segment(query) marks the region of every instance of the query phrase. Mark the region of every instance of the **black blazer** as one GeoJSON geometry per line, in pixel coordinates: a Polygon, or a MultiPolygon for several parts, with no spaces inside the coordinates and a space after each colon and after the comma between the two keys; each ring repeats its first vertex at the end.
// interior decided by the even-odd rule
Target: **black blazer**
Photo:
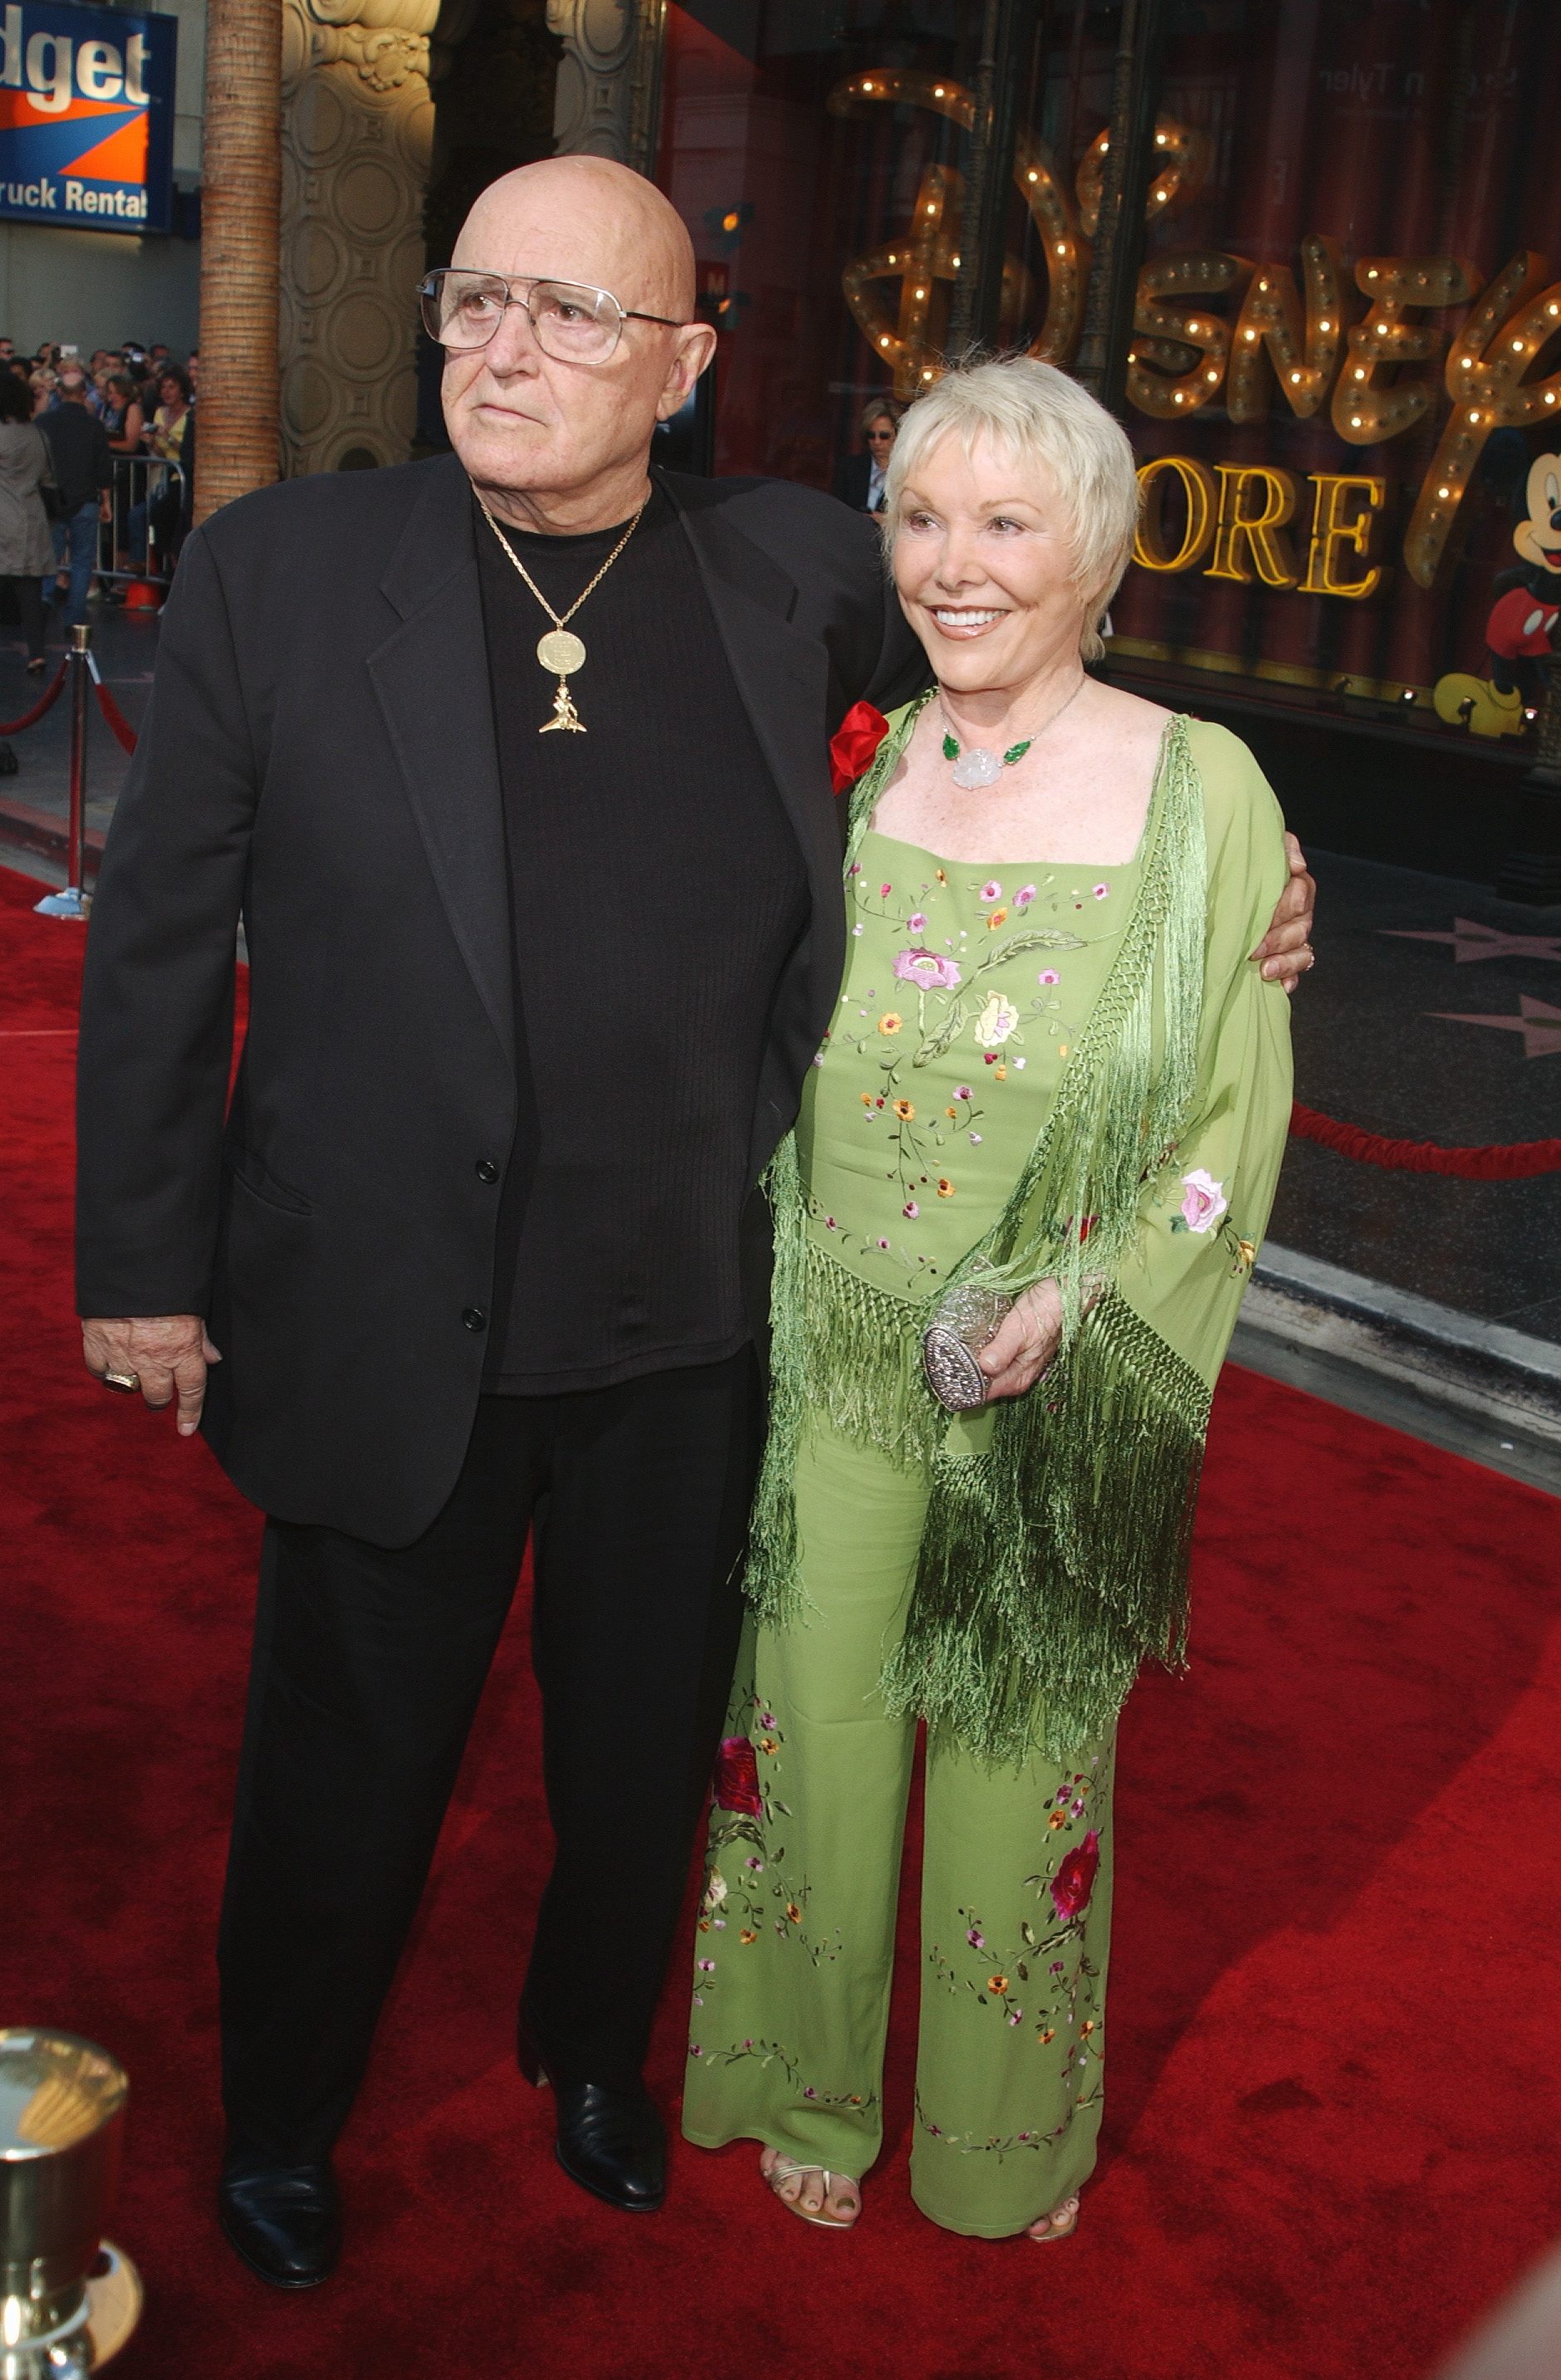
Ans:
{"type": "MultiPolygon", "coordinates": [[[[486,1340],[464,1319],[491,1305],[499,1183],[514,1148],[517,1091],[510,900],[468,482],[454,455],[414,466],[283,482],[224,508],[188,540],[163,621],[155,681],[138,751],[109,832],[88,941],[80,1036],[77,1301],[83,1315],[204,1314],[224,1359],[211,1377],[204,1430],[237,1487],[269,1512],[393,1545],[412,1540],[454,1486],[474,1416],[486,1340]],[[249,954],[249,1028],[224,1131],[239,916],[249,954]]],[[[661,474],[694,549],[741,693],[806,859],[813,917],[779,985],[750,1133],[750,1175],[756,1177],[796,1112],[805,1071],[832,1014],[844,957],[840,841],[826,747],[845,710],[864,697],[888,710],[922,682],[922,661],[885,579],[876,531],[822,494],[778,481],[702,480],[661,474]]]]}

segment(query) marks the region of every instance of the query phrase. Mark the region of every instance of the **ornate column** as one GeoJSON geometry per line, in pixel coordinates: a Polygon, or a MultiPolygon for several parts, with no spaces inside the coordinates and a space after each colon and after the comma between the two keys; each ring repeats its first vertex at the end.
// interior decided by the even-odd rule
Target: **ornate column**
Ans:
{"type": "Polygon", "coordinates": [[[422,207],[430,164],[433,111],[428,90],[429,43],[440,0],[285,0],[284,16],[280,335],[284,468],[288,475],[405,461],[415,427],[416,285],[423,271],[422,207]]]}
{"type": "Polygon", "coordinates": [[[612,158],[645,175],[654,174],[667,0],[547,0],[547,28],[563,42],[565,54],[557,72],[554,122],[556,153],[590,153],[612,158]]]}

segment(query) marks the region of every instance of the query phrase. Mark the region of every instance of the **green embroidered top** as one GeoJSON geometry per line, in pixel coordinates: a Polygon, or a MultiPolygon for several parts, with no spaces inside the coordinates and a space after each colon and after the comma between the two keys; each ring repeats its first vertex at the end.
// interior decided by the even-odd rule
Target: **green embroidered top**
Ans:
{"type": "Polygon", "coordinates": [[[805,1088],[795,1135],[815,1242],[876,1288],[919,1301],[1000,1215],[1117,951],[1138,883],[1138,859],[1110,869],[950,862],[868,829],[856,845],[846,885],[852,933],[846,982],[834,1023],[805,1088]]]}
{"type": "Polygon", "coordinates": [[[1145,1654],[1179,1658],[1185,1637],[1187,1547],[1210,1397],[1273,1196],[1290,1107],[1288,1001],[1249,961],[1288,875],[1277,806],[1246,748],[1224,730],[1178,717],[1168,724],[1139,854],[1125,868],[949,864],[874,832],[871,810],[912,730],[920,702],[902,710],[854,796],[846,875],[853,926],[845,989],[798,1123],[769,1170],[776,1224],[770,1436],[756,1505],[747,1586],[760,1614],[780,1624],[800,1616],[799,1552],[789,1482],[797,1438],[809,1410],[929,1476],[931,1496],[906,1631],[883,1681],[891,1706],[916,1710],[986,1757],[1018,1759],[1038,1743],[1058,1757],[1110,1726],[1145,1654]],[[1063,1293],[1064,1342],[1050,1373],[1028,1395],[951,1419],[921,1374],[920,1334],[949,1287],[979,1271],[1014,1293],[1049,1276],[1063,1293]]]}

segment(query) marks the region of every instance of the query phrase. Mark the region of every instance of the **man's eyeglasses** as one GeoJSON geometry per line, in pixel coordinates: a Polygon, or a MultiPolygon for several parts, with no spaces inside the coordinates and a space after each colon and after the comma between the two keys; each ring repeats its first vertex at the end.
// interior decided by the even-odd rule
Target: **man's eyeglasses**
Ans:
{"type": "Polygon", "coordinates": [[[450,351],[476,350],[489,344],[510,305],[519,306],[527,314],[539,347],[555,359],[582,364],[604,364],[616,350],[625,321],[639,320],[682,328],[668,319],[625,309],[611,292],[596,287],[551,280],[508,281],[504,276],[457,268],[440,268],[429,273],[418,288],[424,323],[430,337],[450,351]]]}

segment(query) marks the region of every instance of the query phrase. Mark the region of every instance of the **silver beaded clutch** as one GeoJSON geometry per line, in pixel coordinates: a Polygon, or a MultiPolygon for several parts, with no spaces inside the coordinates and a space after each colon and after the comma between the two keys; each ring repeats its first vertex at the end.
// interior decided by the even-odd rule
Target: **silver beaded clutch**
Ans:
{"type": "Polygon", "coordinates": [[[994,1337],[1014,1302],[1001,1291],[974,1280],[958,1286],[941,1301],[923,1336],[924,1370],[932,1393],[948,1411],[959,1413],[980,1408],[986,1402],[988,1383],[976,1357],[994,1337]]]}

